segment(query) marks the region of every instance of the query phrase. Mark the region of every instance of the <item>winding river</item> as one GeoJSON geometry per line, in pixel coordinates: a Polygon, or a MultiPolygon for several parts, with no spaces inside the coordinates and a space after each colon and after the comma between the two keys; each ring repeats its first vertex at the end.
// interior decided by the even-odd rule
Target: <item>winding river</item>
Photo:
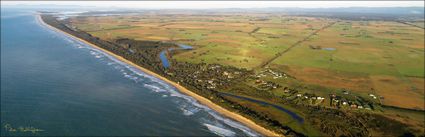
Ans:
{"type": "MultiPolygon", "coordinates": [[[[270,103],[263,101],[250,98],[242,96],[235,95],[227,93],[221,92],[220,93],[221,95],[228,96],[236,98],[241,99],[255,103],[267,106],[270,106],[275,108],[287,114],[292,118],[297,121],[297,122],[302,124],[304,121],[304,119],[302,117],[295,113],[287,109],[275,104],[270,103]]],[[[166,55],[169,51],[176,50],[189,50],[193,49],[193,47],[188,45],[182,44],[176,44],[180,47],[178,48],[171,48],[164,50],[160,52],[160,58],[162,62],[162,65],[166,68],[170,67],[170,65],[166,55]]]]}
{"type": "Polygon", "coordinates": [[[4,7],[2,4],[1,11],[1,117],[1,136],[29,136],[33,135],[46,136],[160,136],[258,136],[259,134],[239,123],[222,116],[208,107],[200,104],[194,99],[181,93],[172,86],[108,55],[81,42],[49,29],[42,25],[36,20],[35,11],[47,9],[4,7]]]}
{"type": "Polygon", "coordinates": [[[170,66],[170,64],[167,57],[167,53],[173,50],[189,50],[193,49],[193,47],[188,45],[182,44],[176,44],[180,47],[178,48],[169,48],[165,50],[161,51],[159,56],[161,61],[164,68],[169,68],[170,66]]]}

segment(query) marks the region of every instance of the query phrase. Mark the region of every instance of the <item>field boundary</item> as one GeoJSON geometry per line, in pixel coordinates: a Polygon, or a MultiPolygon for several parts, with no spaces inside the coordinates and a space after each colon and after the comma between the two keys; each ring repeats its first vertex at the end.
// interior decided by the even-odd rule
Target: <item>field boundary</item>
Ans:
{"type": "Polygon", "coordinates": [[[399,21],[395,21],[395,22],[407,25],[414,27],[420,28],[421,29],[425,29],[425,27],[423,27],[413,24],[407,22],[399,21]]]}
{"type": "Polygon", "coordinates": [[[315,31],[307,36],[301,40],[300,40],[293,44],[288,48],[281,52],[278,52],[275,56],[261,64],[262,65],[260,65],[255,68],[263,68],[270,64],[273,61],[281,56],[285,53],[289,51],[296,46],[307,40],[314,35],[315,35],[319,32],[329,27],[330,27],[336,23],[340,21],[336,21],[334,22],[333,22],[315,31]]]}

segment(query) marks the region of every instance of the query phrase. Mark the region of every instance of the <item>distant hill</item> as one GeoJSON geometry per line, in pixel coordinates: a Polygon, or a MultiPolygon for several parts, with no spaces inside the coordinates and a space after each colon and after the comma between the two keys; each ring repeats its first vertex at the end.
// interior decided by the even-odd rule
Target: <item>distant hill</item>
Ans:
{"type": "Polygon", "coordinates": [[[295,12],[314,13],[320,12],[323,13],[363,13],[384,14],[424,14],[424,7],[349,7],[345,8],[269,8],[268,10],[272,11],[276,10],[277,11],[295,12]]]}
{"type": "Polygon", "coordinates": [[[238,12],[242,11],[247,12],[268,12],[274,13],[272,12],[286,13],[290,15],[316,16],[331,17],[354,20],[424,20],[424,7],[357,7],[335,8],[290,8],[273,7],[269,8],[264,8],[242,9],[223,9],[220,11],[224,12],[228,11],[233,12],[238,12]]]}

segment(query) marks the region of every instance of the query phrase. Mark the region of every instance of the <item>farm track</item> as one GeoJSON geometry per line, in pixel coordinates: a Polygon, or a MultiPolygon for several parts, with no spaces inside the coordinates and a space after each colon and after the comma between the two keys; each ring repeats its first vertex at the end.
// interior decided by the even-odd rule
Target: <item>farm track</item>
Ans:
{"type": "Polygon", "coordinates": [[[140,28],[139,26],[129,26],[127,27],[119,28],[115,28],[103,29],[88,31],[85,32],[92,32],[107,31],[116,30],[127,29],[140,28]]]}
{"type": "Polygon", "coordinates": [[[256,33],[257,31],[261,29],[261,27],[258,27],[256,28],[247,34],[252,35],[252,33],[256,33]]]}
{"type": "Polygon", "coordinates": [[[421,29],[425,29],[425,28],[417,25],[406,22],[400,21],[395,21],[395,22],[407,25],[414,27],[416,27],[421,29]]]}
{"type": "Polygon", "coordinates": [[[307,40],[318,33],[319,32],[327,28],[332,26],[333,25],[339,21],[334,21],[336,22],[333,22],[317,30],[310,34],[306,37],[303,39],[298,41],[290,46],[290,47],[283,51],[276,54],[275,56],[268,60],[264,62],[264,63],[257,67],[255,68],[263,68],[270,64],[273,61],[284,54],[285,53],[289,51],[296,46],[307,40]]]}

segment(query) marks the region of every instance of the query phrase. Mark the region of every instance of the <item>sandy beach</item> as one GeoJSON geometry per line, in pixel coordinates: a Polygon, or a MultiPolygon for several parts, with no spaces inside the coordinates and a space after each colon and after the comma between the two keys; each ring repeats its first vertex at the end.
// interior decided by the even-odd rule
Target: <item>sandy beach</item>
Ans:
{"type": "Polygon", "coordinates": [[[234,112],[232,112],[220,106],[201,96],[170,80],[149,70],[137,65],[130,61],[124,58],[93,44],[89,42],[74,36],[56,28],[46,23],[42,20],[40,15],[38,13],[37,18],[37,20],[43,25],[51,29],[60,33],[63,33],[73,38],[83,42],[112,56],[121,61],[133,66],[138,69],[146,73],[162,80],[175,87],[181,92],[192,97],[202,104],[205,105],[221,114],[227,117],[237,121],[243,124],[261,134],[265,136],[282,136],[261,126],[258,125],[254,122],[234,112]]]}

